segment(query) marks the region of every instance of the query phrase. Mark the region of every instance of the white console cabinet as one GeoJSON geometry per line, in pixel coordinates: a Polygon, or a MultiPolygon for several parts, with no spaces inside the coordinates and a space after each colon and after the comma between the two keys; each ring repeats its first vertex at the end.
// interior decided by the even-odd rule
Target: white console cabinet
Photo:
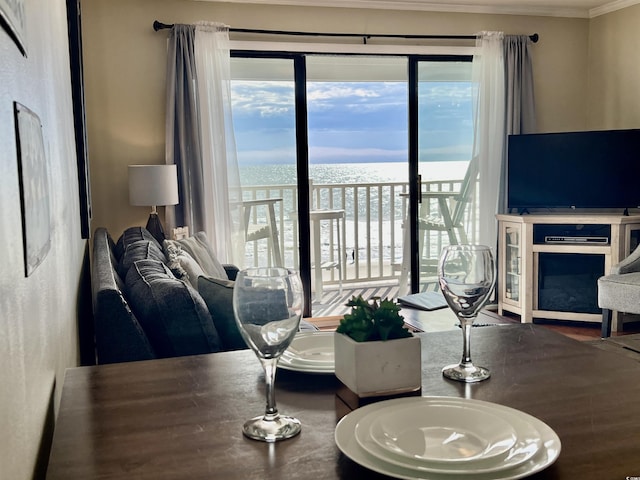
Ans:
{"type": "MultiPolygon", "coordinates": [[[[515,215],[507,214],[497,215],[499,226],[498,259],[498,313],[502,315],[504,311],[520,315],[522,323],[532,323],[534,318],[591,322],[601,322],[601,313],[597,306],[597,278],[609,272],[610,268],[626,256],[638,245],[640,238],[640,216],[631,216],[575,213],[562,215],[532,214],[515,215]]],[[[615,311],[611,328],[615,331],[620,330],[622,325],[615,311]]]]}

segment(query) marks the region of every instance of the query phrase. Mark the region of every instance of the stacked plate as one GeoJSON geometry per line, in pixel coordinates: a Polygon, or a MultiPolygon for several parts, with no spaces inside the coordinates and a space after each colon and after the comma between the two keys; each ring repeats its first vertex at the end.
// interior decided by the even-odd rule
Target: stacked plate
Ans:
{"type": "Polygon", "coordinates": [[[335,370],[334,351],[334,332],[319,332],[302,332],[297,334],[287,350],[283,354],[278,363],[278,367],[283,369],[307,373],[328,374],[333,374],[335,370]]]}
{"type": "Polygon", "coordinates": [[[347,456],[363,466],[380,473],[401,479],[449,480],[465,478],[476,480],[512,480],[531,475],[551,465],[558,457],[561,447],[559,438],[549,426],[532,416],[511,408],[483,401],[446,397],[411,397],[378,402],[355,410],[343,418],[336,427],[335,438],[338,448],[347,456]]]}

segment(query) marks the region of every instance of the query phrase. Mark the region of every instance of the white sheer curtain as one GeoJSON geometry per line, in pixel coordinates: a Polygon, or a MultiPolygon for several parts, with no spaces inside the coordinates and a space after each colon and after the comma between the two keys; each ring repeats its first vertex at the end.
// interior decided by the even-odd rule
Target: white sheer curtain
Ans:
{"type": "Polygon", "coordinates": [[[480,32],[476,44],[478,53],[474,56],[472,70],[472,79],[474,87],[474,147],[473,154],[478,158],[479,172],[479,234],[478,243],[487,245],[495,251],[497,244],[497,222],[495,218],[498,208],[505,130],[505,75],[503,51],[503,32],[480,32]]]}
{"type": "Polygon", "coordinates": [[[204,208],[204,229],[217,255],[222,262],[241,264],[244,253],[244,233],[242,221],[241,192],[231,107],[229,30],[228,26],[219,23],[199,22],[196,26],[194,46],[196,69],[198,73],[197,87],[202,153],[202,165],[204,208]]]}

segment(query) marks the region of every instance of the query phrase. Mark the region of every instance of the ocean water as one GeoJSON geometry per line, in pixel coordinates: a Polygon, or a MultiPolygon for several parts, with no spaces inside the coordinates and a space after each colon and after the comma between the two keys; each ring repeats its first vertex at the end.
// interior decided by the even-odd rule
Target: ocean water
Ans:
{"type": "MultiPolygon", "coordinates": [[[[310,164],[310,177],[315,187],[320,188],[321,196],[319,208],[343,208],[346,213],[345,229],[346,239],[345,249],[348,257],[370,258],[372,262],[380,258],[397,261],[402,252],[403,228],[406,204],[399,199],[400,186],[396,188],[395,199],[389,187],[369,190],[355,187],[360,184],[383,183],[407,183],[408,165],[404,163],[390,162],[373,163],[310,164]],[[335,185],[331,200],[328,190],[335,185]]],[[[239,167],[242,186],[246,188],[245,195],[249,195],[248,191],[257,189],[256,196],[260,198],[266,196],[283,198],[282,203],[276,204],[276,217],[283,213],[284,222],[278,230],[283,239],[285,264],[292,265],[296,263],[293,256],[297,255],[297,237],[295,215],[297,209],[295,196],[296,170],[295,165],[252,165],[239,167]]],[[[425,162],[419,166],[423,181],[461,180],[465,174],[468,162],[425,162]]],[[[335,244],[330,241],[333,231],[328,223],[322,223],[320,232],[323,258],[333,254],[330,250],[335,244]]],[[[256,257],[266,258],[266,242],[260,242],[255,253],[250,246],[246,252],[246,261],[252,264],[256,257]]],[[[266,223],[266,209],[262,212],[258,211],[257,223],[266,223]]]]}
{"type": "MultiPolygon", "coordinates": [[[[349,184],[387,182],[408,182],[408,164],[397,162],[376,162],[374,163],[348,163],[314,164],[309,165],[310,176],[314,184],[349,184]]],[[[276,165],[260,165],[240,166],[240,177],[242,186],[286,185],[296,185],[296,166],[289,164],[282,164],[276,165]]],[[[421,162],[419,169],[424,181],[432,181],[463,178],[467,167],[468,161],[449,161],[445,162],[421,162]]]]}

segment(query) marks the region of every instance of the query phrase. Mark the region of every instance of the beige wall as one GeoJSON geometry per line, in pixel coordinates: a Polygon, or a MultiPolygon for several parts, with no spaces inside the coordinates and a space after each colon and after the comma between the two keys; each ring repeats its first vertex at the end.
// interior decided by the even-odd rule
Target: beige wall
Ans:
{"type": "Polygon", "coordinates": [[[81,239],[79,216],[77,179],[69,73],[66,12],[65,0],[25,0],[28,57],[23,57],[6,33],[0,29],[0,189],[0,249],[2,256],[0,284],[0,372],[0,480],[30,480],[38,470],[37,459],[41,440],[59,400],[65,368],[78,365],[77,317],[78,294],[86,241],[81,239]],[[25,277],[24,270],[19,179],[13,112],[13,101],[20,102],[38,114],[42,123],[46,155],[50,174],[51,248],[43,262],[30,277],[25,277]]]}
{"type": "Polygon", "coordinates": [[[540,131],[580,130],[586,126],[588,19],[457,14],[376,10],[266,6],[174,0],[82,0],[87,112],[94,212],[93,228],[104,225],[116,236],[127,226],[146,223],[149,209],[128,206],[126,166],[133,163],[162,163],[164,159],[164,110],[166,43],[167,32],[154,32],[151,26],[156,19],[166,23],[190,23],[200,20],[216,20],[240,28],[334,32],[428,34],[473,34],[482,30],[499,30],[514,34],[540,33],[540,41],[534,48],[535,87],[540,131]]]}
{"type": "Polygon", "coordinates": [[[640,128],[640,97],[638,93],[640,84],[640,63],[638,53],[640,49],[640,4],[625,9],[592,19],[590,24],[589,53],[589,96],[588,127],[596,129],[640,128]]]}
{"type": "MultiPolygon", "coordinates": [[[[167,22],[190,22],[200,19],[219,20],[235,27],[381,33],[447,33],[470,34],[482,29],[519,33],[539,32],[541,40],[534,48],[536,91],[540,131],[638,127],[640,112],[636,85],[640,84],[640,68],[634,58],[638,50],[640,6],[588,20],[529,17],[417,13],[355,10],[266,7],[171,0],[83,0],[86,84],[94,212],[93,228],[102,224],[115,231],[147,219],[147,210],[127,206],[126,165],[133,163],[161,163],[164,153],[164,72],[166,33],[154,33],[150,25],[155,18],[167,22]]],[[[0,480],[28,480],[38,472],[38,452],[48,420],[59,401],[64,369],[78,364],[77,306],[87,242],[80,238],[78,196],[68,66],[65,2],[61,0],[25,0],[28,32],[28,57],[23,57],[5,33],[0,30],[0,178],[0,251],[4,252],[0,280],[0,408],[0,480]],[[17,100],[37,112],[42,122],[51,182],[51,249],[44,261],[28,279],[24,275],[19,183],[12,102],[17,100]]]]}

